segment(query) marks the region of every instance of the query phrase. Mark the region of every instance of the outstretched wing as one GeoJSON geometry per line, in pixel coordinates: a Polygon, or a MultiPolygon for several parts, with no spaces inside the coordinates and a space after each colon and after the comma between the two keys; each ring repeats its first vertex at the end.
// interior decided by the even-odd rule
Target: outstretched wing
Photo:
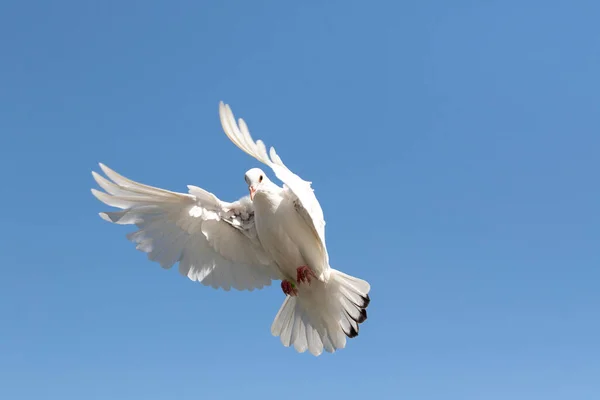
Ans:
{"type": "Polygon", "coordinates": [[[140,229],[127,235],[128,239],[138,244],[135,248],[148,254],[149,259],[157,262],[164,268],[169,269],[179,261],[179,273],[205,285],[228,290],[232,287],[239,290],[250,290],[270,285],[272,279],[277,279],[277,273],[270,258],[264,251],[256,234],[252,203],[247,197],[231,203],[221,201],[211,193],[194,186],[188,186],[189,194],[173,192],[149,186],[127,179],[100,163],[101,169],[112,182],[93,171],[93,178],[105,192],[92,189],[92,193],[101,201],[122,211],[99,213],[104,220],[118,224],[134,224],[140,229]]]}
{"type": "Polygon", "coordinates": [[[322,209],[316,197],[309,181],[305,181],[286,167],[272,146],[268,154],[264,143],[260,140],[254,141],[244,120],[240,118],[237,124],[230,107],[221,102],[219,106],[220,120],[226,134],[234,144],[248,154],[271,168],[275,174],[284,184],[292,197],[297,210],[314,232],[318,239],[325,259],[325,266],[329,263],[325,243],[325,223],[322,209]]]}

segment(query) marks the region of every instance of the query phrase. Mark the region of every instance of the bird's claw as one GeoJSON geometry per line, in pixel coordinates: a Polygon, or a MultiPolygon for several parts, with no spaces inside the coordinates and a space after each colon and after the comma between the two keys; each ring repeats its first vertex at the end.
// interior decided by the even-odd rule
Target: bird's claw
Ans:
{"type": "Polygon", "coordinates": [[[296,281],[299,283],[308,283],[310,286],[312,278],[315,277],[315,276],[312,270],[307,266],[302,266],[297,268],[297,277],[296,281]]]}
{"type": "Polygon", "coordinates": [[[281,287],[284,293],[285,294],[291,296],[295,296],[298,294],[297,289],[296,289],[294,284],[289,281],[285,280],[283,280],[281,284],[281,287]]]}

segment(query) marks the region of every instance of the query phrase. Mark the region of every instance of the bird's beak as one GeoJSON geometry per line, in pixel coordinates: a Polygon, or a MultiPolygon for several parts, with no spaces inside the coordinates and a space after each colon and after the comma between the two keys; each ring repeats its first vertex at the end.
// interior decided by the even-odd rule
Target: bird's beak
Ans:
{"type": "Polygon", "coordinates": [[[249,187],[250,197],[252,201],[255,195],[256,191],[256,190],[253,186],[251,186],[249,187]]]}

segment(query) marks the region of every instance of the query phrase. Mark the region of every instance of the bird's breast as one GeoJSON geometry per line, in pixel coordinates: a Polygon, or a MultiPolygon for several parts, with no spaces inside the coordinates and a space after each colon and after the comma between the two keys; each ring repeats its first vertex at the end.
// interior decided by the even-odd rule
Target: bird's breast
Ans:
{"type": "Polygon", "coordinates": [[[271,256],[277,264],[281,272],[289,279],[295,279],[296,275],[296,268],[303,265],[306,265],[306,261],[302,255],[301,249],[301,243],[298,242],[297,231],[301,227],[295,219],[297,215],[287,200],[280,196],[271,196],[261,193],[257,193],[254,198],[255,220],[255,224],[258,236],[264,248],[271,256]]]}

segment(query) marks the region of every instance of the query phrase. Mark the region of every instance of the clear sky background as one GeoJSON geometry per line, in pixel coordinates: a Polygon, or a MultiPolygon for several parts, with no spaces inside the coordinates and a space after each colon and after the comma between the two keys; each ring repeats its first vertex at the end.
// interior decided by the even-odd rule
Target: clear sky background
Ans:
{"type": "Polygon", "coordinates": [[[2,225],[0,231],[0,399],[258,399],[273,398],[543,400],[600,399],[600,192],[598,174],[600,166],[600,4],[596,1],[90,1],[4,1],[0,5],[0,164],[2,225]],[[224,292],[205,287],[147,260],[124,236],[133,228],[107,224],[96,213],[109,210],[89,193],[95,185],[90,173],[101,161],[132,179],[171,190],[186,191],[186,184],[199,185],[229,201],[248,193],[242,174],[259,164],[230,143],[219,126],[218,101],[223,100],[247,121],[254,136],[274,145],[288,166],[313,183],[325,213],[332,266],[372,282],[369,318],[344,350],[316,358],[282,346],[269,327],[284,298],[278,284],[255,292],[224,292]]]}

